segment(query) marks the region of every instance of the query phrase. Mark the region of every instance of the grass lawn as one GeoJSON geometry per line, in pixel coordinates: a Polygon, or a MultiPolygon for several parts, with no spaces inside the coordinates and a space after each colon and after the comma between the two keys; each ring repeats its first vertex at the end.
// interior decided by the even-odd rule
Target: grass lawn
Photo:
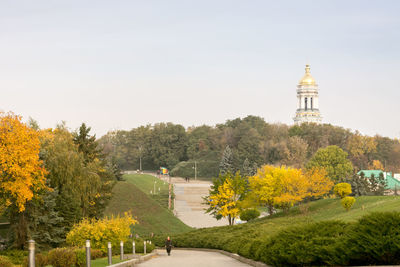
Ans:
{"type": "Polygon", "coordinates": [[[126,181],[133,184],[146,194],[153,199],[158,202],[158,204],[165,208],[168,208],[168,202],[169,188],[169,184],[151,175],[141,174],[128,174],[123,176],[126,181]],[[154,191],[155,188],[155,193],[154,191]]]}
{"type": "MultiPolygon", "coordinates": [[[[127,211],[132,211],[132,213],[140,223],[133,227],[134,233],[138,234],[142,237],[148,238],[152,232],[156,235],[163,235],[180,233],[189,231],[192,229],[174,216],[172,212],[165,207],[165,205],[160,205],[159,201],[152,198],[148,189],[153,186],[155,177],[148,175],[125,175],[124,177],[127,181],[121,181],[116,184],[113,189],[113,197],[110,202],[105,211],[106,216],[122,214],[127,211]],[[144,179],[149,179],[148,181],[144,179]]],[[[165,187],[161,190],[165,191],[165,187]]]]}
{"type": "Polygon", "coordinates": [[[218,244],[222,244],[238,238],[245,240],[256,239],[265,239],[285,228],[295,225],[326,220],[340,220],[348,222],[354,221],[362,216],[375,211],[400,211],[400,196],[365,196],[361,197],[357,197],[354,205],[351,210],[347,212],[341,205],[339,199],[324,199],[308,203],[308,211],[304,212],[304,203],[302,208],[296,207],[292,208],[288,214],[280,212],[274,215],[258,219],[251,222],[233,226],[227,226],[207,228],[192,231],[186,234],[178,235],[185,239],[198,238],[206,240],[215,240],[216,247],[219,248],[218,244]]]}

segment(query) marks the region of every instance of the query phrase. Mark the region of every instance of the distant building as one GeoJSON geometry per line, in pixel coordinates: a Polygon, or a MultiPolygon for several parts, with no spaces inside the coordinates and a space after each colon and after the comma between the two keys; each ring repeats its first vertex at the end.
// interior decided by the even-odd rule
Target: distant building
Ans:
{"type": "Polygon", "coordinates": [[[384,178],[386,183],[386,193],[389,194],[393,194],[397,190],[399,194],[400,192],[400,180],[394,177],[400,177],[400,174],[394,174],[394,175],[390,172],[385,172],[381,170],[361,170],[356,174],[361,175],[361,173],[364,173],[364,177],[371,179],[371,177],[373,177],[378,178],[382,174],[384,178]]]}
{"type": "Polygon", "coordinates": [[[318,86],[313,78],[310,73],[310,65],[306,65],[305,74],[297,86],[297,107],[296,114],[294,118],[294,123],[299,125],[305,122],[321,123],[322,119],[319,109],[319,105],[318,86]]]}

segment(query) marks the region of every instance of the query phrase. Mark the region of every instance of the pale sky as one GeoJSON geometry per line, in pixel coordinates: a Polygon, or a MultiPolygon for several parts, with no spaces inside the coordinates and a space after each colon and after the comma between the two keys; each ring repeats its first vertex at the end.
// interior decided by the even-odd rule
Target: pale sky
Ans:
{"type": "Polygon", "coordinates": [[[364,134],[400,137],[400,1],[330,0],[257,1],[211,0],[158,0],[127,1],[71,0],[1,0],[0,8],[0,109],[36,119],[42,128],[53,127],[63,119],[71,129],[76,129],[83,121],[90,125],[98,137],[113,129],[129,129],[150,123],[163,122],[179,123],[185,126],[222,123],[229,119],[251,115],[261,116],[268,122],[292,124],[296,109],[296,85],[304,73],[304,65],[308,63],[320,89],[320,109],[324,122],[358,130],[364,134]]]}

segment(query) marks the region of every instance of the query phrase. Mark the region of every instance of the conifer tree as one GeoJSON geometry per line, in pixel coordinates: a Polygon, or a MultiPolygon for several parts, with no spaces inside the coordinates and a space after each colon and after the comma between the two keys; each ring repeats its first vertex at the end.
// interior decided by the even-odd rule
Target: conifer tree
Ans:
{"type": "Polygon", "coordinates": [[[225,174],[229,172],[232,173],[233,173],[233,154],[231,148],[227,145],[223,153],[221,161],[219,166],[221,175],[222,174],[225,174]]]}

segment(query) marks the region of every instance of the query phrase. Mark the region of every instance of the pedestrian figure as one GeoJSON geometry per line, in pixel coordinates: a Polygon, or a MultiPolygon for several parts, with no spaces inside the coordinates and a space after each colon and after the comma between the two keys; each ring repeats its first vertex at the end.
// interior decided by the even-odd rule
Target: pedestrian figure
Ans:
{"type": "Polygon", "coordinates": [[[166,250],[168,254],[169,257],[170,255],[171,250],[172,246],[172,242],[169,236],[168,236],[166,241],[165,242],[166,250]]]}
{"type": "Polygon", "coordinates": [[[188,177],[186,175],[185,180],[187,183],[188,181],[188,177]]]}

